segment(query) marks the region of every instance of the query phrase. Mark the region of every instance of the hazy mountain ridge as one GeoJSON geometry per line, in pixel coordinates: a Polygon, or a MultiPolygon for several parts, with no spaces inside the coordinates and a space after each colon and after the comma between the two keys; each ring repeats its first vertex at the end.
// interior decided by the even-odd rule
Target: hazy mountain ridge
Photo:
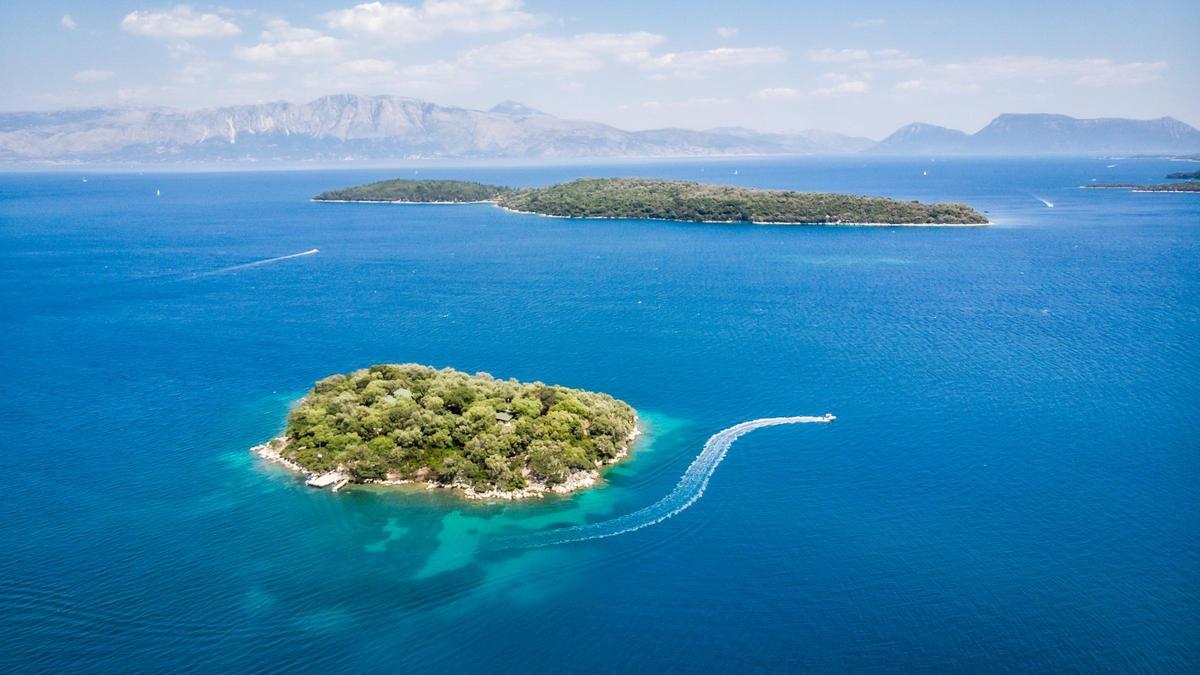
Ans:
{"type": "Polygon", "coordinates": [[[88,162],[195,163],[214,162],[319,162],[415,159],[556,159],[623,157],[666,157],[850,153],[913,154],[1180,153],[1200,151],[1200,131],[1169,117],[1146,121],[1121,119],[1082,120],[1060,115],[1001,115],[975,135],[923,123],[908,124],[880,142],[816,129],[790,134],[758,132],[744,127],[722,127],[702,131],[676,128],[629,131],[596,122],[562,119],[511,100],[484,111],[440,105],[418,99],[386,96],[334,95],[303,103],[277,102],[187,111],[163,108],[94,108],[45,112],[0,113],[0,162],[15,164],[50,164],[88,162]]]}
{"type": "MultiPolygon", "coordinates": [[[[737,134],[679,129],[627,131],[599,123],[558,118],[508,100],[487,111],[450,107],[410,98],[337,95],[301,104],[278,102],[191,111],[121,108],[38,113],[0,113],[0,162],[127,161],[283,161],[425,158],[548,158],[784,154],[796,151],[771,134],[737,134]]],[[[821,146],[814,143],[801,151],[819,151],[821,146]]]]}
{"type": "Polygon", "coordinates": [[[871,153],[905,155],[949,154],[1014,155],[1064,154],[1112,154],[1116,153],[1149,154],[1160,153],[1169,154],[1189,152],[1200,149],[1200,131],[1171,117],[1143,120],[1116,118],[1079,119],[1064,115],[1044,114],[1001,114],[975,134],[922,123],[907,124],[871,148],[871,153]]]}

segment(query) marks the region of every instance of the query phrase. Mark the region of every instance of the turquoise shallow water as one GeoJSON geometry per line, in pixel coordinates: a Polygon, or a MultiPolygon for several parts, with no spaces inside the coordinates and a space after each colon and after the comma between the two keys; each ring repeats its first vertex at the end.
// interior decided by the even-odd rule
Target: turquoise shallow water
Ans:
{"type": "Polygon", "coordinates": [[[583,175],[647,175],[969,202],[997,221],[991,229],[797,228],[545,219],[477,207],[310,204],[314,192],[405,172],[372,171],[145,175],[0,174],[0,338],[4,479],[0,507],[0,669],[7,671],[234,669],[648,670],[1195,670],[1200,663],[1200,358],[1200,196],[1077,190],[1086,180],[1153,181],[1180,165],[1156,160],[953,160],[796,159],[591,166],[422,169],[420,174],[532,185],[583,175]],[[356,490],[335,496],[310,490],[245,450],[278,432],[289,404],[318,377],[380,361],[412,361],[609,391],[638,407],[651,430],[630,461],[611,470],[605,487],[572,498],[513,504],[467,503],[443,492],[356,490]],[[837,422],[764,428],[737,440],[698,503],[666,522],[615,537],[533,550],[491,546],[500,537],[594,523],[635,512],[667,496],[712,433],[750,418],[831,413],[837,422]],[[211,274],[215,271],[315,248],[319,254],[211,274]]]}

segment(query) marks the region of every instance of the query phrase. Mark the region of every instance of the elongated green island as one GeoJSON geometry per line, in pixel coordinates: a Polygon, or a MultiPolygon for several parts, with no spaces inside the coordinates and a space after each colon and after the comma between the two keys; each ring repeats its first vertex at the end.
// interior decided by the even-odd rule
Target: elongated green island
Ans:
{"type": "Polygon", "coordinates": [[[348,483],[411,484],[459,489],[468,497],[514,499],[542,496],[549,492],[565,493],[597,483],[600,468],[625,458],[639,432],[634,408],[608,395],[535,382],[527,383],[413,364],[384,364],[318,381],[289,416],[283,435],[253,449],[259,455],[307,475],[310,486],[339,488],[348,483]]]}
{"type": "Polygon", "coordinates": [[[314,197],[315,201],[418,202],[464,202],[487,201],[512,211],[558,217],[578,218],[653,219],[698,222],[790,224],[897,225],[986,225],[988,218],[971,207],[956,203],[926,203],[871,196],[769,190],[672,180],[633,178],[581,179],[545,187],[520,189],[454,181],[424,181],[396,180],[325,192],[314,197]]]}
{"type": "Polygon", "coordinates": [[[1200,192],[1200,181],[1183,181],[1185,182],[1154,184],[1116,183],[1092,183],[1086,184],[1080,187],[1094,189],[1112,189],[1129,190],[1135,192],[1200,192]]]}

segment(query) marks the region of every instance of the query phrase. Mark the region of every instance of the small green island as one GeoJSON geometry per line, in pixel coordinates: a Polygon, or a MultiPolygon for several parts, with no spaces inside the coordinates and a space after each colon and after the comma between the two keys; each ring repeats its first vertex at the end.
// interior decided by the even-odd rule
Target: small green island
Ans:
{"type": "Polygon", "coordinates": [[[539,188],[513,188],[460,181],[392,180],[325,192],[314,197],[315,201],[410,203],[452,203],[489,202],[507,210],[562,218],[619,219],[653,219],[696,222],[814,225],[986,225],[990,221],[974,208],[958,203],[926,203],[871,196],[759,189],[673,180],[634,178],[586,178],[539,188]]]}
{"type": "Polygon", "coordinates": [[[308,485],[337,490],[350,483],[388,485],[412,484],[461,490],[469,499],[521,499],[568,492],[596,484],[602,468],[626,457],[639,433],[636,412],[629,405],[608,395],[536,382],[528,383],[413,364],[383,364],[319,380],[289,415],[284,434],[251,450],[264,458],[306,475],[308,485]]]}
{"type": "Polygon", "coordinates": [[[1184,181],[1186,182],[1155,184],[1115,183],[1091,183],[1080,187],[1095,189],[1110,189],[1129,190],[1135,192],[1200,192],[1200,181],[1184,181]]]}

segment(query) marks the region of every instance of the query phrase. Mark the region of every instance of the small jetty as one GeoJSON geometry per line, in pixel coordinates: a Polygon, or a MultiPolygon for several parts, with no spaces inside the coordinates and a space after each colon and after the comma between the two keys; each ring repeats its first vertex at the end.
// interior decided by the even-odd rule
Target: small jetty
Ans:
{"type": "Polygon", "coordinates": [[[337,492],[347,484],[348,484],[350,479],[346,474],[339,470],[335,470],[310,477],[306,482],[308,486],[320,489],[331,488],[332,492],[337,492]]]}

